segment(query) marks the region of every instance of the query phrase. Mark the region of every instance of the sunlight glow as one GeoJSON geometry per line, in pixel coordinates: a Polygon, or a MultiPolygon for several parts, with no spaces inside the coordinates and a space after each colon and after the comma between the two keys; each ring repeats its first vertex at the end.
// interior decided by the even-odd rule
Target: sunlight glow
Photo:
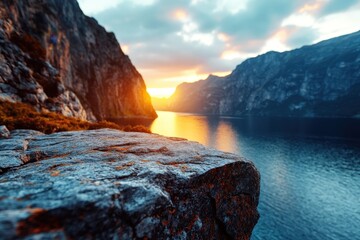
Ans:
{"type": "Polygon", "coordinates": [[[126,54],[129,54],[129,45],[123,44],[121,46],[122,51],[126,54]]]}
{"type": "Polygon", "coordinates": [[[188,74],[184,73],[186,74],[178,74],[180,75],[176,77],[172,77],[168,78],[162,80],[165,82],[173,82],[179,84],[183,82],[191,82],[198,81],[198,80],[206,78],[209,75],[207,74],[198,74],[194,73],[192,74],[188,74]]]}
{"type": "Polygon", "coordinates": [[[175,88],[147,88],[147,92],[149,93],[151,97],[161,98],[165,98],[169,97],[175,92],[175,88]]]}
{"type": "Polygon", "coordinates": [[[186,11],[182,9],[178,9],[174,11],[172,15],[175,19],[181,21],[185,21],[188,17],[188,15],[186,11]]]}
{"type": "Polygon", "coordinates": [[[276,32],[273,36],[273,38],[279,40],[281,42],[283,42],[287,40],[289,36],[289,31],[288,31],[284,29],[280,29],[280,30],[276,32]]]}
{"type": "Polygon", "coordinates": [[[229,42],[231,38],[230,36],[224,33],[218,33],[217,35],[218,39],[224,42],[229,42]]]}
{"type": "Polygon", "coordinates": [[[242,139],[237,137],[236,132],[228,121],[216,119],[210,125],[208,117],[204,116],[194,116],[193,114],[162,111],[157,111],[158,117],[152,124],[150,128],[152,132],[167,136],[175,136],[199,142],[208,146],[214,147],[222,151],[231,152],[235,153],[240,151],[240,149],[236,143],[242,139]]]}
{"type": "Polygon", "coordinates": [[[289,48],[285,43],[285,42],[289,36],[289,32],[283,29],[278,31],[268,40],[267,40],[261,51],[261,53],[264,53],[270,51],[277,51],[281,52],[289,50],[289,48]]]}
{"type": "Polygon", "coordinates": [[[160,133],[165,136],[174,136],[186,138],[190,140],[194,140],[206,145],[211,145],[210,141],[215,141],[215,137],[210,136],[214,134],[211,130],[208,124],[205,117],[200,117],[192,121],[186,121],[188,114],[184,113],[178,113],[162,111],[156,111],[159,117],[154,121],[150,127],[152,132],[156,133],[160,133]]]}
{"type": "Polygon", "coordinates": [[[235,134],[236,131],[233,129],[232,125],[227,122],[223,121],[220,121],[216,129],[215,135],[217,136],[213,138],[216,139],[216,148],[228,152],[233,152],[233,153],[237,152],[237,147],[236,143],[237,137],[235,134]]]}
{"type": "Polygon", "coordinates": [[[228,50],[224,51],[221,55],[221,59],[227,60],[231,60],[239,58],[243,57],[242,56],[239,52],[231,50],[228,50]]]}
{"type": "MultiPolygon", "coordinates": [[[[194,82],[200,80],[205,79],[210,75],[207,73],[197,73],[196,70],[189,70],[191,71],[186,71],[181,74],[178,75],[180,76],[163,79],[160,80],[163,82],[172,82],[177,85],[183,82],[194,82]]],[[[228,71],[224,72],[214,72],[211,74],[218,76],[225,76],[231,73],[229,72],[231,71],[228,71]]]]}
{"type": "MultiPolygon", "coordinates": [[[[158,77],[157,75],[153,75],[152,71],[145,72],[147,71],[142,71],[144,78],[151,83],[147,85],[148,92],[151,96],[156,97],[166,97],[171,94],[170,89],[175,89],[177,85],[178,85],[184,82],[193,82],[205,79],[209,76],[209,73],[199,73],[197,69],[192,69],[185,71],[177,71],[176,73],[166,73],[162,76],[158,77]],[[167,93],[166,90],[153,90],[151,89],[169,89],[167,93]],[[171,77],[163,77],[167,75],[167,74],[171,74],[171,77]]],[[[212,72],[212,74],[221,77],[229,75],[232,71],[226,71],[222,72],[212,72]]]]}

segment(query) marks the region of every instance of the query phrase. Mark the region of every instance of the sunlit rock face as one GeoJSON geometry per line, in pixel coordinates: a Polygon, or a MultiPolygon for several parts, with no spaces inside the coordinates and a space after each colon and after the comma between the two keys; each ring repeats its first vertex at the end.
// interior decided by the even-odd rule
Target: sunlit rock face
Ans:
{"type": "Polygon", "coordinates": [[[197,112],[211,114],[216,114],[246,116],[250,115],[261,116],[295,116],[316,117],[320,116],[329,117],[353,117],[360,116],[360,31],[352,34],[332,39],[291,51],[281,53],[271,52],[246,60],[241,64],[229,75],[222,78],[211,76],[205,81],[201,81],[194,83],[187,83],[179,85],[174,95],[169,100],[169,110],[197,112]]]}
{"type": "Polygon", "coordinates": [[[0,99],[27,102],[41,109],[59,112],[65,115],[78,117],[84,119],[104,119],[131,116],[155,118],[156,114],[153,109],[142,78],[129,59],[122,51],[113,33],[109,33],[93,19],[84,15],[75,0],[50,0],[46,1],[31,0],[27,1],[0,1],[0,99]]]}
{"type": "Polygon", "coordinates": [[[259,195],[259,174],[252,163],[236,155],[207,148],[197,143],[178,138],[168,138],[153,134],[122,132],[114,130],[104,129],[89,131],[65,132],[48,135],[29,130],[18,130],[12,131],[9,139],[0,139],[0,239],[232,239],[250,239],[251,232],[259,217],[257,210],[259,195]]]}

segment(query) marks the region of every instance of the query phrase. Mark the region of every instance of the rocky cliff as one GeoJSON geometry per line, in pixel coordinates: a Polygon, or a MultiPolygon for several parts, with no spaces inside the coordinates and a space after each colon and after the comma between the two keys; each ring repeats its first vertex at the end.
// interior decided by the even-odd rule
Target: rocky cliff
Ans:
{"type": "Polygon", "coordinates": [[[259,198],[259,174],[252,163],[235,155],[206,148],[200,144],[177,138],[166,138],[155,134],[129,133],[106,129],[89,131],[65,132],[48,135],[29,130],[12,130],[10,139],[0,139],[0,239],[195,239],[249,239],[253,228],[258,219],[257,205],[259,198]]]}
{"type": "Polygon", "coordinates": [[[129,59],[122,51],[113,33],[109,33],[92,18],[85,16],[82,12],[76,0],[34,0],[14,1],[6,0],[0,2],[0,100],[20,101],[30,103],[38,109],[45,109],[84,119],[104,119],[130,116],[155,118],[156,114],[153,109],[142,78],[129,59]]]}
{"type": "Polygon", "coordinates": [[[324,41],[317,44],[282,53],[271,52],[246,60],[235,69],[230,75],[222,78],[211,76],[206,80],[193,83],[186,83],[179,85],[175,93],[169,100],[168,110],[176,111],[195,112],[210,114],[249,116],[247,115],[262,116],[341,117],[360,117],[360,32],[351,34],[324,41]]]}

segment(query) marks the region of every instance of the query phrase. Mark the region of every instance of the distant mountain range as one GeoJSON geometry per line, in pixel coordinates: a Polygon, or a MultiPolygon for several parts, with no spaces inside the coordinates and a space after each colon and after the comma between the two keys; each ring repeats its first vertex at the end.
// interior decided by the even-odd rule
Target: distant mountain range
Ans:
{"type": "Polygon", "coordinates": [[[154,101],[155,109],[219,115],[252,116],[312,117],[360,117],[360,31],[351,34],[331,39],[309,46],[281,53],[273,51],[247,60],[237,66],[229,76],[219,77],[211,75],[206,79],[192,83],[183,83],[178,86],[175,92],[166,102],[158,100],[154,101]]]}

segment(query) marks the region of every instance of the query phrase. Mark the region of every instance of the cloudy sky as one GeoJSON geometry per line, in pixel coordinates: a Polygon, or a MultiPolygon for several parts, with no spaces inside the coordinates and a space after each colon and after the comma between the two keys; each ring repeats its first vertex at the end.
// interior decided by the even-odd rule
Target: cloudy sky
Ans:
{"type": "Polygon", "coordinates": [[[129,55],[133,63],[143,76],[152,95],[170,94],[172,89],[182,82],[203,79],[210,73],[221,75],[226,75],[245,59],[264,53],[270,50],[283,51],[314,43],[326,39],[360,30],[360,0],[100,0],[79,0],[80,5],[85,14],[95,17],[107,30],[115,33],[123,51],[129,55]]]}

